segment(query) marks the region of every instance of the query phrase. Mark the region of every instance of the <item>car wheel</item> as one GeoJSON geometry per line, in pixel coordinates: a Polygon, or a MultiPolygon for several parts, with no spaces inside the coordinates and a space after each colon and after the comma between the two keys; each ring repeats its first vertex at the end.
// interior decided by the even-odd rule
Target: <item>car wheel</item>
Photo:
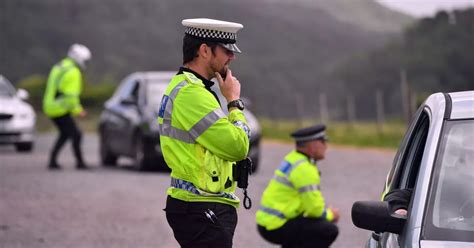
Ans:
{"type": "Polygon", "coordinates": [[[147,155],[146,148],[144,141],[141,135],[137,134],[135,138],[134,144],[135,144],[134,148],[135,152],[135,157],[134,155],[136,165],[138,170],[143,171],[149,170],[151,167],[150,162],[151,164],[151,162],[147,155]]]}
{"type": "Polygon", "coordinates": [[[24,143],[18,143],[14,146],[16,146],[16,150],[20,152],[28,152],[32,151],[33,147],[33,143],[31,142],[26,142],[24,143]]]}
{"type": "Polygon", "coordinates": [[[253,157],[251,157],[252,161],[252,173],[253,173],[257,172],[259,164],[259,157],[257,156],[253,157]]]}
{"type": "Polygon", "coordinates": [[[110,149],[107,144],[107,135],[106,137],[105,133],[101,133],[100,138],[100,158],[103,166],[115,166],[117,163],[118,156],[114,154],[110,151],[110,149]]]}

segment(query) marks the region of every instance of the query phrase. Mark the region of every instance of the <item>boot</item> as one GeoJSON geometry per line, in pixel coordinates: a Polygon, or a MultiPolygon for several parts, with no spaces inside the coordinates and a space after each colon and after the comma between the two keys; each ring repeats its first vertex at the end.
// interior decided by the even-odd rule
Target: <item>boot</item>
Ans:
{"type": "Polygon", "coordinates": [[[83,162],[79,162],[76,166],[76,169],[80,170],[84,170],[89,169],[89,166],[83,162]]]}
{"type": "Polygon", "coordinates": [[[57,162],[53,161],[51,161],[48,166],[48,169],[51,170],[60,170],[61,168],[61,167],[57,162]]]}

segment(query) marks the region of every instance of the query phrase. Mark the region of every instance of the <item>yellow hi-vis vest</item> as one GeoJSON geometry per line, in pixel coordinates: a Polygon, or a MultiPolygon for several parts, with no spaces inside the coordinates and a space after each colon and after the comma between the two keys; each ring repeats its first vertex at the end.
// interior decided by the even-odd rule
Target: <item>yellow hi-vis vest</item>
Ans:
{"type": "Polygon", "coordinates": [[[317,166],[303,154],[296,151],[291,151],[285,158],[279,168],[275,171],[274,176],[270,181],[263,193],[260,207],[256,214],[256,223],[270,231],[280,228],[289,220],[301,216],[312,218],[324,218],[330,222],[333,218],[333,212],[325,207],[325,201],[320,189],[320,175],[317,166]]]}
{"type": "Polygon", "coordinates": [[[53,118],[62,116],[67,114],[78,115],[83,109],[80,103],[79,97],[82,90],[82,76],[79,68],[71,58],[65,58],[53,67],[49,75],[46,88],[43,99],[43,112],[49,117],[53,118]]]}
{"type": "Polygon", "coordinates": [[[233,163],[246,158],[249,148],[249,140],[250,130],[243,112],[237,109],[232,110],[228,116],[224,114],[217,100],[205,87],[202,81],[190,72],[185,71],[173,77],[166,90],[161,102],[158,118],[160,137],[160,143],[163,156],[167,164],[171,169],[171,186],[167,191],[168,195],[177,199],[190,202],[217,202],[231,205],[238,208],[240,201],[234,193],[237,184],[233,181],[232,171],[233,163]]]}

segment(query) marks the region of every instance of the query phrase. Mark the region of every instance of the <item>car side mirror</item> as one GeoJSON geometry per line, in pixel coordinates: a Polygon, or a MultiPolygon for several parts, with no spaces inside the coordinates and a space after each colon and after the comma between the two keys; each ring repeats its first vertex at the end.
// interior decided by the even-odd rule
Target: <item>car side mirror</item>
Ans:
{"type": "Polygon", "coordinates": [[[27,100],[29,98],[29,94],[28,91],[24,90],[26,89],[21,89],[21,88],[17,90],[16,95],[19,99],[23,100],[27,100]]]}
{"type": "Polygon", "coordinates": [[[125,98],[120,101],[121,104],[126,105],[137,105],[137,102],[135,98],[130,96],[126,98],[125,98]]]}
{"type": "Polygon", "coordinates": [[[352,221],[354,225],[360,228],[370,230],[377,232],[388,232],[397,234],[401,234],[403,230],[406,220],[406,216],[399,215],[390,213],[388,203],[380,201],[358,201],[353,204],[352,209],[352,221]]]}

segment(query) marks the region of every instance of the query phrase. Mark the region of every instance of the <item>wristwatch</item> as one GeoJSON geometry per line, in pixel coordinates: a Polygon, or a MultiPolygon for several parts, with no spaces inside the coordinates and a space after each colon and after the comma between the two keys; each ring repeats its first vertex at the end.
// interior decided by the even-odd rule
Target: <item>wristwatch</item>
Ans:
{"type": "Polygon", "coordinates": [[[234,100],[228,103],[227,106],[228,110],[231,110],[229,109],[235,107],[241,110],[244,110],[244,104],[242,100],[240,99],[236,99],[238,100],[234,100]]]}

